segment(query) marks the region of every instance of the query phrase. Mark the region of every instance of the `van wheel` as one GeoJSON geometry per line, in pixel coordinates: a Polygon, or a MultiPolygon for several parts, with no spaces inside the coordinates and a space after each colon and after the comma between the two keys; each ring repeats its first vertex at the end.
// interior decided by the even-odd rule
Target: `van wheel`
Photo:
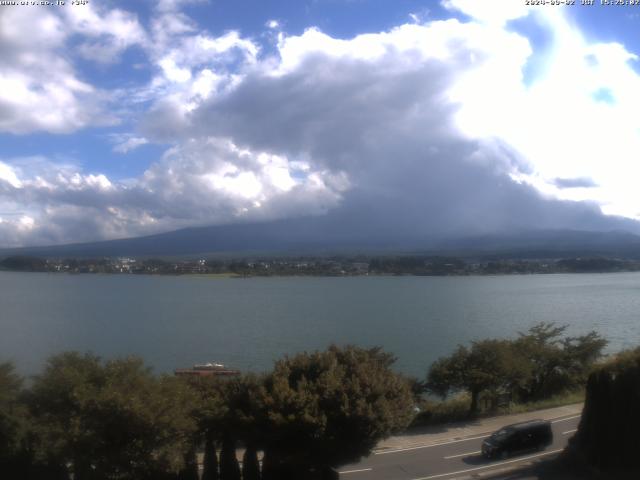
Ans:
{"type": "Polygon", "coordinates": [[[505,450],[501,452],[500,458],[504,460],[508,458],[509,456],[509,452],[506,450],[505,450]]]}

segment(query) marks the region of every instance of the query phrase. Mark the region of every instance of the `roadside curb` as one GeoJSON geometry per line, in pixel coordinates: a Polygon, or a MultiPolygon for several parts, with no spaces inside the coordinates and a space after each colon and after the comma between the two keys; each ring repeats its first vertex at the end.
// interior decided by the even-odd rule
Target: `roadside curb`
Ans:
{"type": "Polygon", "coordinates": [[[581,414],[583,403],[541,410],[518,414],[504,415],[496,417],[488,417],[480,421],[478,425],[468,426],[464,423],[442,425],[446,432],[426,432],[422,434],[408,434],[391,437],[377,445],[371,452],[375,455],[390,453],[397,451],[416,449],[471,439],[475,437],[485,437],[505,424],[516,423],[537,418],[554,421],[560,421],[564,419],[571,418],[581,414]]]}

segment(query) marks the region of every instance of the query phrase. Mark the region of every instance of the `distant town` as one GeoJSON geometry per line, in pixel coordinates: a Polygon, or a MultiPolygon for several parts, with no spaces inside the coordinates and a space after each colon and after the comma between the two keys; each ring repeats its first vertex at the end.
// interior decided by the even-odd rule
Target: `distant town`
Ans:
{"type": "Polygon", "coordinates": [[[278,258],[210,259],[201,258],[186,260],[146,259],[126,257],[91,259],[48,259],[26,256],[11,256],[0,260],[0,270],[11,271],[64,273],[182,275],[210,275],[240,277],[267,276],[345,276],[390,275],[444,276],[562,273],[617,272],[640,271],[640,261],[635,260],[600,257],[582,257],[558,259],[464,259],[452,257],[412,256],[399,256],[318,257],[278,258]]]}

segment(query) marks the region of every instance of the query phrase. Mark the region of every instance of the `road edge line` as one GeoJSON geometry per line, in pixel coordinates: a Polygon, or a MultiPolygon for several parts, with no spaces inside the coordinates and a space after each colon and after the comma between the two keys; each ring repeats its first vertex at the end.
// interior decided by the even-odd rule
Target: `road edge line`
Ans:
{"type": "MultiPolygon", "coordinates": [[[[494,430],[483,432],[471,437],[467,437],[458,439],[452,439],[436,443],[418,445],[410,447],[377,451],[373,451],[373,455],[381,455],[421,449],[445,445],[488,437],[494,430]]],[[[581,417],[582,413],[578,415],[573,415],[573,414],[547,419],[551,423],[558,423],[562,421],[566,421],[581,417]]],[[[498,416],[493,418],[499,418],[498,416]]]]}
{"type": "Polygon", "coordinates": [[[485,469],[489,469],[500,466],[520,462],[524,462],[528,460],[558,453],[564,451],[564,448],[525,457],[519,458],[498,463],[479,467],[452,472],[423,477],[412,479],[413,480],[429,480],[433,479],[446,477],[452,475],[456,475],[485,469]]]}

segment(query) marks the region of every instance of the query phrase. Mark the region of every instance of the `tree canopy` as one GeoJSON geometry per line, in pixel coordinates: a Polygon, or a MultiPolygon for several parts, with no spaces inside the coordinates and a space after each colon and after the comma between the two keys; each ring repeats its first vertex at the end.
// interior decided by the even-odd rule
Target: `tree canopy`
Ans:
{"type": "MultiPolygon", "coordinates": [[[[368,348],[331,346],[326,350],[287,356],[276,362],[272,371],[260,376],[247,374],[232,378],[183,378],[154,375],[137,356],[105,361],[95,355],[67,352],[49,358],[43,371],[26,389],[11,364],[0,364],[0,471],[14,480],[68,480],[71,474],[77,480],[194,479],[198,476],[197,454],[204,451],[203,480],[320,479],[331,468],[367,456],[380,440],[407,426],[414,416],[415,392],[420,383],[393,372],[394,357],[380,348],[368,348]],[[237,447],[244,448],[243,470],[239,469],[237,447]],[[265,452],[261,469],[256,453],[265,452]]],[[[426,384],[431,392],[444,396],[462,390],[471,395],[470,413],[476,413],[480,397],[508,394],[528,402],[583,383],[606,343],[595,331],[578,337],[563,336],[567,327],[543,323],[511,340],[482,340],[457,348],[450,356],[439,359],[430,368],[426,384]]]]}
{"type": "Polygon", "coordinates": [[[15,373],[12,363],[1,363],[0,368],[0,470],[14,474],[18,468],[19,459],[27,434],[27,413],[25,405],[22,401],[23,385],[22,378],[15,373]]]}
{"type": "Polygon", "coordinates": [[[433,363],[428,373],[426,385],[429,391],[444,397],[453,392],[466,391],[471,395],[470,414],[475,415],[478,410],[478,400],[481,394],[497,395],[501,393],[526,401],[538,400],[583,385],[593,363],[600,357],[607,342],[595,332],[576,337],[561,338],[567,327],[548,323],[539,323],[513,340],[484,340],[471,343],[471,347],[459,346],[451,355],[439,359],[433,363]]]}
{"type": "Polygon", "coordinates": [[[43,374],[35,379],[31,392],[30,406],[40,441],[40,449],[46,457],[54,458],[62,465],[70,464],[76,479],[112,478],[127,479],[151,478],[157,471],[178,471],[183,465],[196,426],[189,411],[194,404],[192,391],[176,378],[153,376],[140,359],[134,357],[104,362],[94,355],[69,352],[50,358],[43,374]]]}
{"type": "Polygon", "coordinates": [[[285,358],[276,363],[273,373],[267,378],[264,401],[269,421],[275,434],[266,445],[267,451],[286,461],[301,465],[321,468],[353,461],[369,453],[379,440],[406,426],[412,417],[413,396],[408,382],[390,369],[396,358],[378,348],[366,349],[349,346],[342,348],[332,345],[328,350],[314,353],[304,353],[285,358]]]}
{"type": "Polygon", "coordinates": [[[640,478],[640,471],[637,460],[640,454],[640,444],[637,440],[640,423],[640,411],[637,407],[640,403],[640,348],[620,353],[591,373],[587,384],[585,404],[578,430],[571,441],[569,453],[577,457],[580,461],[598,469],[602,472],[602,478],[640,478]]]}

